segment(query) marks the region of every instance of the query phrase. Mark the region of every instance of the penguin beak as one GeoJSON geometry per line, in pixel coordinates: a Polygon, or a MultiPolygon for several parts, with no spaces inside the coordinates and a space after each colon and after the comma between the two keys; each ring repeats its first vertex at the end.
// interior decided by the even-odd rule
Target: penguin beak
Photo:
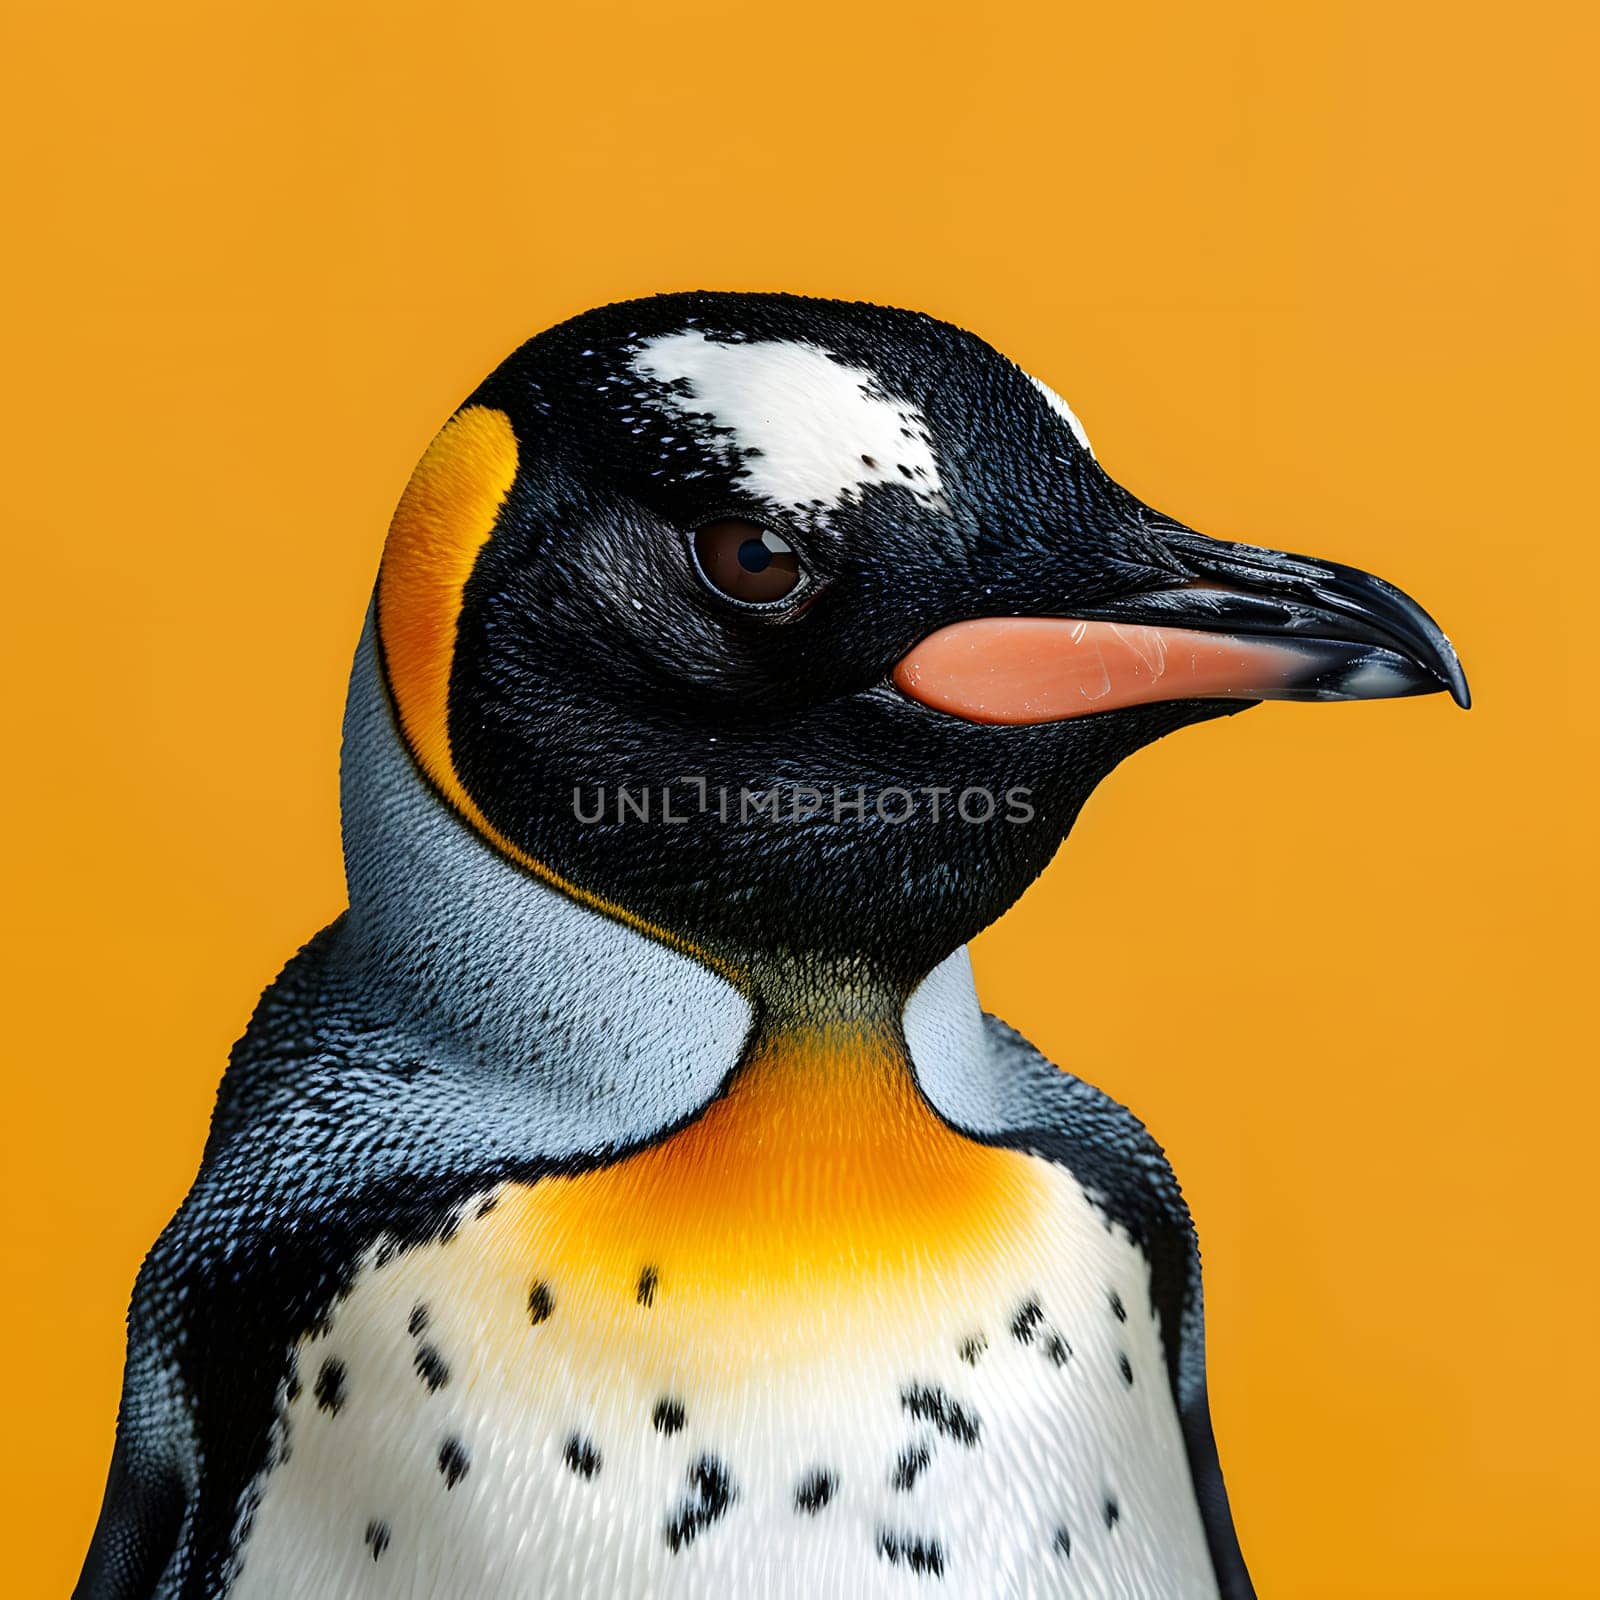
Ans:
{"type": "Polygon", "coordinates": [[[1186,699],[1331,701],[1386,698],[1447,691],[1464,710],[1471,702],[1455,648],[1430,616],[1401,590],[1363,571],[1273,550],[1217,541],[1168,524],[1160,533],[1185,576],[1171,585],[1075,610],[1075,614],[979,617],[942,627],[913,648],[894,668],[892,681],[905,695],[935,709],[983,724],[1026,724],[1052,722],[1140,704],[1186,699]]]}

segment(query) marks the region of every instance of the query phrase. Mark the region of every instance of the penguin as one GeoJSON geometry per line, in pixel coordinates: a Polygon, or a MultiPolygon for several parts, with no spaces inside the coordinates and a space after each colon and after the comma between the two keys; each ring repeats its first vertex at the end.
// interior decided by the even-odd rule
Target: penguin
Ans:
{"type": "Polygon", "coordinates": [[[1454,648],[1403,592],[1353,567],[1199,535],[1112,482],[1065,401],[977,337],[925,314],[780,294],[694,292],[608,305],[534,336],[476,389],[427,448],[395,511],[351,675],[340,781],[349,906],[268,987],[224,1075],[197,1181],[138,1273],[110,1479],[76,1593],[91,1600],[425,1597],[1243,1597],[1251,1594],[1208,1411],[1197,1238],[1171,1167],[1137,1117],[981,1010],[965,947],[1051,860],[1095,785],[1127,755],[1174,731],[1262,702],[1469,693],[1454,648]]]}

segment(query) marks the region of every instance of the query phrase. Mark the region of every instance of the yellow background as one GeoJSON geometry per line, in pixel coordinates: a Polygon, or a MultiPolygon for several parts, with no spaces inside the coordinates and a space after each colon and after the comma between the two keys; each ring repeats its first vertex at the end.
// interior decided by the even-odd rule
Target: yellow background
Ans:
{"type": "Polygon", "coordinates": [[[334,778],[343,681],[389,513],[424,442],[476,380],[528,333],[591,304],[664,288],[775,287],[918,306],[974,327],[1070,397],[1114,476],[1199,528],[1370,566],[1416,593],[1458,640],[1478,700],[1265,709],[1171,739],[1114,776],[1043,883],[977,949],[986,1000],[1053,1055],[1134,1106],[1169,1148],[1206,1245],[1213,1408],[1244,1545],[1264,1595],[1563,1595],[1595,1592],[1596,1313],[1592,1008],[1595,262],[1591,39],[1548,5],[1055,4],[452,3],[127,5],[8,0],[1,109],[7,181],[4,656],[7,1030],[5,1096],[3,1564],[9,1593],[64,1593],[90,1533],[111,1441],[125,1300],[139,1259],[192,1178],[224,1054],[277,965],[342,905],[334,778]]]}

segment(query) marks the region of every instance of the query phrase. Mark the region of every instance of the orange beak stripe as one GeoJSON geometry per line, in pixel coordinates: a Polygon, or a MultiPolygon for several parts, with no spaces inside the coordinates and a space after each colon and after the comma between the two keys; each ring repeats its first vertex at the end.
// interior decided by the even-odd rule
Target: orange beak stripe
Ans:
{"type": "Polygon", "coordinates": [[[893,682],[904,694],[933,708],[979,723],[1016,725],[1058,721],[1129,706],[1192,698],[1270,699],[1307,671],[1307,652],[1287,642],[1170,627],[1055,618],[1013,617],[965,620],[938,630],[909,652],[894,669],[893,682]]]}

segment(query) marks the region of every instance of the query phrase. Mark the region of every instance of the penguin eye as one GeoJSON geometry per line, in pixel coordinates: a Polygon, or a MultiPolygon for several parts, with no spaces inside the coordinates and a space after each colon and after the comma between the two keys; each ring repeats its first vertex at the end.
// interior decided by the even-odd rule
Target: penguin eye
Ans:
{"type": "Polygon", "coordinates": [[[723,519],[705,525],[693,535],[692,546],[695,563],[701,578],[720,595],[746,605],[769,606],[790,596],[802,583],[803,571],[795,548],[779,535],[752,522],[739,519],[723,519]]]}

